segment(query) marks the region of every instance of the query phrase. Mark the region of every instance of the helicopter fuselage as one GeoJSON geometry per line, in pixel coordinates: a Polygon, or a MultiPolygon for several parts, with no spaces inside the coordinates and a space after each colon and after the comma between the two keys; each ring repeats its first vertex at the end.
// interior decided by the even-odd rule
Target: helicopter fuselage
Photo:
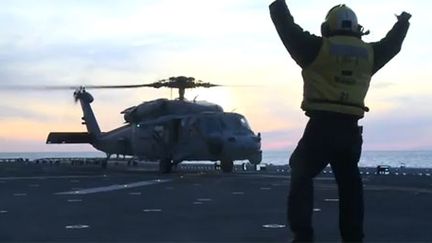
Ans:
{"type": "Polygon", "coordinates": [[[144,160],[158,160],[161,172],[170,172],[172,164],[177,164],[183,161],[221,161],[222,170],[226,172],[231,171],[235,160],[248,160],[255,165],[261,162],[261,135],[253,132],[249,126],[245,117],[237,113],[224,112],[220,106],[206,102],[191,102],[183,100],[168,100],[162,99],[146,102],[123,111],[127,124],[123,126],[108,132],[101,132],[90,104],[95,99],[83,88],[74,92],[75,99],[80,102],[83,112],[82,119],[87,128],[87,133],[82,132],[50,133],[47,139],[47,143],[88,143],[107,154],[107,160],[112,154],[123,155],[129,155],[144,160]]]}
{"type": "Polygon", "coordinates": [[[174,164],[184,161],[211,160],[209,161],[225,160],[248,160],[252,163],[256,164],[261,161],[260,136],[253,133],[243,116],[236,113],[214,112],[180,116],[167,116],[154,120],[131,124],[122,127],[106,133],[102,133],[99,138],[92,143],[95,148],[110,154],[115,154],[136,156],[141,159],[148,160],[152,160],[171,159],[174,164]]]}

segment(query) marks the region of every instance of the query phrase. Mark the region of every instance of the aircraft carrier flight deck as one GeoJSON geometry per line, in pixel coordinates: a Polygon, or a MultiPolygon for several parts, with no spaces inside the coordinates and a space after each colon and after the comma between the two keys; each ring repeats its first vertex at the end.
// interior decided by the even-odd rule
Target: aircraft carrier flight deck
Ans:
{"type": "MultiPolygon", "coordinates": [[[[292,238],[286,220],[286,203],[289,187],[289,170],[287,166],[270,166],[256,168],[250,166],[236,165],[233,173],[223,173],[212,164],[180,164],[171,174],[158,174],[156,163],[129,165],[121,162],[110,163],[107,169],[101,169],[98,165],[77,159],[72,163],[53,161],[0,161],[0,242],[142,242],[287,242],[292,238]]],[[[362,168],[365,193],[365,241],[431,242],[432,190],[431,169],[389,168],[362,168]]],[[[314,223],[317,241],[340,241],[338,226],[338,201],[337,188],[330,169],[328,167],[315,181],[314,223]]]]}

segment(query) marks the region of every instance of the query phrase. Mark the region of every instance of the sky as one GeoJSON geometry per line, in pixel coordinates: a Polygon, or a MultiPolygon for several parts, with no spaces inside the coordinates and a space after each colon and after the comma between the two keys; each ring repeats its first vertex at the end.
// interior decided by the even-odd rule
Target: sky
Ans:
{"type": "MultiPolygon", "coordinates": [[[[289,150],[294,148],[302,134],[307,119],[300,108],[302,93],[301,70],[290,57],[280,41],[269,16],[268,5],[273,1],[263,0],[125,0],[121,1],[113,0],[1,0],[0,5],[0,85],[53,85],[132,84],[147,83],[174,76],[184,75],[227,86],[210,89],[194,89],[186,92],[186,98],[204,100],[220,104],[227,111],[234,111],[245,115],[254,131],[262,133],[263,150],[289,150]]],[[[290,1],[288,5],[297,23],[313,34],[319,35],[319,28],[329,8],[340,3],[345,3],[356,12],[360,23],[372,33],[363,39],[368,42],[378,41],[390,30],[396,20],[395,14],[406,11],[412,14],[411,26],[400,53],[373,77],[366,103],[370,110],[360,122],[364,127],[364,150],[432,150],[432,77],[430,59],[432,48],[429,43],[432,37],[430,10],[432,2],[424,0],[347,0],[343,2],[330,0],[290,1]]],[[[45,145],[46,136],[51,131],[85,131],[80,120],[81,108],[73,102],[72,91],[53,91],[25,92],[0,90],[0,152],[63,151],[93,151],[90,145],[45,145]]],[[[102,131],[108,131],[122,125],[124,121],[120,112],[129,107],[152,99],[173,97],[169,89],[143,89],[133,90],[100,90],[90,91],[95,98],[93,107],[102,131]]]]}

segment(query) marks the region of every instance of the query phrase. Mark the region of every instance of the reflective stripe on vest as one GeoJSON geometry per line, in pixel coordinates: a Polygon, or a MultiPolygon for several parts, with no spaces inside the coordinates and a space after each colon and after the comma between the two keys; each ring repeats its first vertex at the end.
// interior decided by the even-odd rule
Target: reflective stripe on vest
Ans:
{"type": "Polygon", "coordinates": [[[373,51],[370,45],[357,38],[348,36],[335,36],[328,38],[323,38],[323,43],[320,51],[317,57],[310,66],[303,69],[302,73],[304,81],[304,98],[302,104],[302,110],[319,110],[330,111],[360,116],[364,116],[364,112],[369,110],[364,104],[364,100],[369,87],[372,74],[373,60],[373,51]]]}

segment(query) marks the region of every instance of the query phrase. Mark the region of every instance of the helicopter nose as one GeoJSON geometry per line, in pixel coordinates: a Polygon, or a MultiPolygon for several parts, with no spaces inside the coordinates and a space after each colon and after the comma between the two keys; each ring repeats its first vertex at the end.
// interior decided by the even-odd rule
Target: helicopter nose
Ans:
{"type": "Polygon", "coordinates": [[[260,138],[255,136],[247,138],[237,137],[232,136],[227,139],[227,141],[230,143],[239,143],[239,145],[248,146],[252,146],[258,144],[256,143],[260,143],[261,139],[260,138]]]}
{"type": "Polygon", "coordinates": [[[260,150],[261,145],[260,140],[261,142],[261,138],[258,136],[231,136],[227,138],[226,146],[225,146],[227,151],[225,152],[246,154],[255,153],[260,150]]]}

